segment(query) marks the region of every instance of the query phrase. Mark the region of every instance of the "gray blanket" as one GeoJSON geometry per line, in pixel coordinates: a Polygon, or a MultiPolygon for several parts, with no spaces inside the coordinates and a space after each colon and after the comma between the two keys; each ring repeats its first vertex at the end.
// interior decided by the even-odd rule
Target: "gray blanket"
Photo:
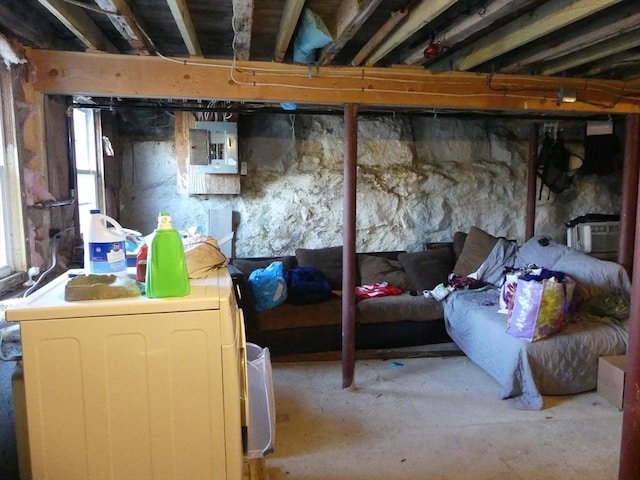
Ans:
{"type": "MultiPolygon", "coordinates": [[[[463,290],[451,293],[444,301],[445,324],[449,335],[470,359],[494,378],[500,385],[502,398],[512,398],[517,409],[540,409],[544,407],[543,395],[566,395],[592,390],[596,387],[598,358],[602,356],[625,354],[627,338],[627,320],[592,314],[583,308],[571,314],[571,321],[565,330],[545,339],[531,343],[513,337],[505,332],[507,315],[498,313],[499,289],[493,285],[480,290],[463,290]]],[[[630,284],[626,273],[618,264],[598,260],[570,249],[552,245],[554,254],[553,262],[538,253],[525,259],[527,263],[532,263],[563,271],[573,276],[580,287],[583,305],[590,299],[586,296],[610,292],[614,295],[629,294],[630,284]]],[[[514,261],[510,254],[505,256],[503,250],[489,256],[490,265],[484,265],[481,270],[495,272],[502,264],[506,265],[514,261]]],[[[552,250],[525,244],[517,254],[531,253],[533,247],[545,253],[552,250]]],[[[515,262],[523,261],[517,255],[515,262]]]]}
{"type": "Polygon", "coordinates": [[[540,410],[544,407],[542,395],[556,395],[573,394],[596,389],[598,356],[625,354],[627,334],[625,324],[610,318],[593,316],[585,313],[573,314],[572,321],[564,331],[542,340],[531,343],[511,336],[505,332],[507,315],[497,313],[498,308],[499,290],[495,288],[454,292],[445,301],[445,319],[447,330],[452,339],[470,359],[493,377],[501,386],[501,399],[513,398],[515,408],[540,410]]]}

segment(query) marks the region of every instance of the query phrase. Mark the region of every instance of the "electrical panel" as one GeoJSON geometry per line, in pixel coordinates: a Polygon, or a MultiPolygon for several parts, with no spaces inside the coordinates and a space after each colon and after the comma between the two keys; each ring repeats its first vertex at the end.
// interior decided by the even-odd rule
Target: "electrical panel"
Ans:
{"type": "Polygon", "coordinates": [[[237,126],[237,122],[222,122],[196,121],[194,129],[190,129],[189,134],[190,150],[190,163],[199,173],[220,174],[237,174],[239,170],[237,126]]]}

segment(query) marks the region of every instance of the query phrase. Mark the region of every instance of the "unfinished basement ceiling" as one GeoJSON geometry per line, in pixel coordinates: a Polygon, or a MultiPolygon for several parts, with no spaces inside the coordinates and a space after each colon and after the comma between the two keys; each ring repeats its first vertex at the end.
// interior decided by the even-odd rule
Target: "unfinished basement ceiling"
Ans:
{"type": "Polygon", "coordinates": [[[459,71],[630,80],[640,77],[640,5],[635,1],[601,0],[214,0],[4,0],[0,4],[0,32],[34,48],[76,51],[100,51],[136,55],[163,55],[177,57],[293,62],[293,45],[306,7],[321,18],[333,40],[316,54],[315,62],[320,65],[354,65],[386,67],[409,65],[434,71],[459,71]]]}

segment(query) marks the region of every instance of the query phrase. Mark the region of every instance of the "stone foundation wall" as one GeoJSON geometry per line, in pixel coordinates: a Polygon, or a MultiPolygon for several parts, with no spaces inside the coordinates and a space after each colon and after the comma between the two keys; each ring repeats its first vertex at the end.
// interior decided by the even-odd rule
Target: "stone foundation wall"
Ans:
{"type": "MultiPolygon", "coordinates": [[[[475,225],[493,234],[523,241],[525,231],[526,169],[531,121],[487,118],[465,119],[445,117],[391,116],[370,117],[360,116],[358,130],[357,251],[405,249],[411,251],[421,250],[426,241],[449,241],[455,231],[475,225]]],[[[207,231],[209,209],[230,208],[237,219],[235,256],[263,256],[293,253],[297,247],[315,248],[342,244],[343,117],[330,115],[272,115],[243,116],[240,125],[240,156],[248,165],[248,174],[242,177],[241,195],[190,196],[178,186],[189,183],[178,177],[172,135],[160,138],[122,137],[123,176],[121,196],[121,224],[147,234],[153,230],[157,213],[163,209],[170,212],[178,229],[198,225],[207,231]]],[[[537,204],[536,231],[564,242],[566,237],[565,222],[585,213],[619,213],[621,192],[621,173],[604,176],[577,176],[571,189],[561,194],[547,194],[546,188],[537,204]]],[[[562,124],[567,145],[574,153],[583,154],[584,122],[562,124]]]]}

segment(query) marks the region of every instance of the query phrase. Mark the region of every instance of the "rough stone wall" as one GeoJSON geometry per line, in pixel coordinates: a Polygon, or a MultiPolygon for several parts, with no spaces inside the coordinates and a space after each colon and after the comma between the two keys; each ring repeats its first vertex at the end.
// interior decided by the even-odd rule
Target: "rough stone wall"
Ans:
{"type": "MultiPolygon", "coordinates": [[[[468,230],[473,224],[491,233],[523,241],[525,232],[526,174],[530,121],[403,116],[360,117],[358,126],[357,251],[405,249],[411,251],[421,250],[426,241],[449,241],[456,230],[468,230]]],[[[242,118],[240,126],[240,160],[248,162],[248,175],[242,178],[242,195],[189,196],[178,192],[172,138],[124,138],[121,224],[148,233],[153,230],[157,213],[161,210],[169,210],[177,227],[200,226],[207,230],[209,209],[231,208],[239,221],[236,231],[236,256],[263,256],[293,253],[297,247],[315,248],[342,244],[343,117],[327,115],[256,115],[242,118]]],[[[620,173],[603,177],[577,176],[572,189],[547,198],[546,188],[537,204],[536,233],[544,233],[562,242],[566,239],[565,221],[587,213],[618,213],[620,206],[620,173]]],[[[565,137],[571,150],[581,154],[584,123],[567,125],[565,137]]]]}

